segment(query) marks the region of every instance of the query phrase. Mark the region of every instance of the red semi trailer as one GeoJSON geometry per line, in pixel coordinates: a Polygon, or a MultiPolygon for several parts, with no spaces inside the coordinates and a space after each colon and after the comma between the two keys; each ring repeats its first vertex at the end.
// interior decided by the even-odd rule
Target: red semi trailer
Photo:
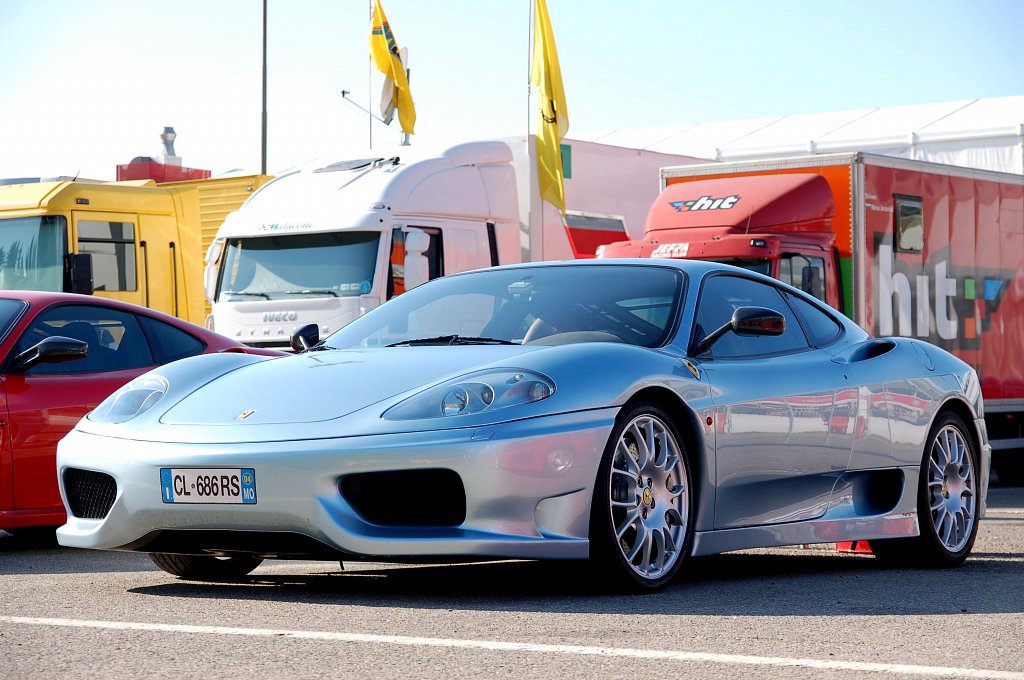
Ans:
{"type": "Polygon", "coordinates": [[[981,377],[987,428],[993,448],[993,465],[1002,482],[1024,484],[1024,176],[860,153],[844,153],[758,161],[702,164],[661,169],[662,191],[649,212],[643,238],[604,246],[599,256],[695,258],[728,262],[779,278],[827,302],[876,335],[916,336],[949,350],[973,366],[981,377]]]}

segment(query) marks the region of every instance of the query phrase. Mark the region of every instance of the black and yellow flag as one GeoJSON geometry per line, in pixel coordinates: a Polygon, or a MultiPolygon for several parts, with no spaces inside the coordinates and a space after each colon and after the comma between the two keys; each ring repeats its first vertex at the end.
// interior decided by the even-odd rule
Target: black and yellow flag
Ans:
{"type": "Polygon", "coordinates": [[[405,133],[412,134],[416,118],[415,110],[405,69],[400,60],[398,47],[379,0],[375,0],[375,4],[369,37],[370,55],[375,67],[387,76],[394,84],[393,102],[396,106],[401,127],[405,133]]]}
{"type": "Polygon", "coordinates": [[[538,177],[541,197],[565,212],[564,182],[560,146],[570,126],[555,42],[545,0],[536,0],[531,77],[531,82],[538,88],[540,101],[539,118],[537,133],[537,149],[538,177]]]}

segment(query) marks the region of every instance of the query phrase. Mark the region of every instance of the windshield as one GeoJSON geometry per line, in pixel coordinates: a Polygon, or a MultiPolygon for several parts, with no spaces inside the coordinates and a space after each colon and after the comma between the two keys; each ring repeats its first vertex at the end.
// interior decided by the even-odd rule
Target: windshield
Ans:
{"type": "Polygon", "coordinates": [[[63,216],[44,216],[4,219],[0,221],[0,289],[58,291],[63,291],[63,257],[66,251],[65,243],[66,221],[63,216]]]}
{"type": "Polygon", "coordinates": [[[354,348],[396,345],[504,343],[549,345],[599,341],[617,342],[652,347],[663,345],[671,332],[682,290],[683,272],[665,267],[629,265],[594,265],[590,266],[553,266],[487,270],[437,279],[398,296],[330,336],[325,343],[328,348],[354,348]]]}
{"type": "Polygon", "coordinates": [[[381,232],[371,231],[284,235],[233,239],[228,239],[222,265],[218,297],[219,302],[242,300],[290,298],[294,297],[357,296],[371,291],[381,232]]]}
{"type": "Polygon", "coordinates": [[[770,269],[771,263],[769,259],[751,258],[721,258],[717,259],[707,258],[711,261],[743,268],[763,275],[770,276],[770,269]]]}

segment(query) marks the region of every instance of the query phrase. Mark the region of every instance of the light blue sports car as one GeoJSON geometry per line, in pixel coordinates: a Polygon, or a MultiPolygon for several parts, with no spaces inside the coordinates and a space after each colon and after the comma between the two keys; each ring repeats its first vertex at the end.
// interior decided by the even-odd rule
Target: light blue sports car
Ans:
{"type": "Polygon", "coordinates": [[[982,418],[979,380],[970,367],[941,349],[910,338],[874,338],[819,301],[777,281],[730,266],[697,261],[603,260],[499,267],[434,280],[393,299],[320,342],[314,326],[295,331],[295,356],[272,358],[242,354],[199,356],[160,367],[125,386],[92,411],[58,446],[58,476],[69,519],[57,534],[65,546],[147,552],[163,570],[188,579],[242,578],[266,558],[392,561],[454,561],[490,558],[586,560],[624,586],[653,590],[669,582],[690,557],[746,548],[868,539],[875,555],[936,566],[958,565],[970,554],[984,509],[991,452],[982,418]]]}

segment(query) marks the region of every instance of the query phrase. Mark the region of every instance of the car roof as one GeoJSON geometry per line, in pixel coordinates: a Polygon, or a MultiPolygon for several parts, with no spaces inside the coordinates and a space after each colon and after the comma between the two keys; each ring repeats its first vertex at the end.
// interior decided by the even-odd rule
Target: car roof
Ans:
{"type": "Polygon", "coordinates": [[[740,273],[776,283],[779,281],[752,271],[724,263],[693,259],[643,258],[596,258],[594,259],[534,262],[527,262],[480,269],[473,271],[482,271],[496,269],[515,269],[558,266],[585,267],[625,265],[634,266],[669,268],[678,269],[694,277],[699,278],[709,272],[718,271],[740,273]]]}
{"type": "Polygon", "coordinates": [[[62,292],[23,290],[0,290],[0,299],[24,300],[34,307],[46,306],[56,303],[75,303],[106,307],[134,313],[142,313],[169,323],[192,327],[206,331],[202,327],[187,321],[153,309],[130,303],[97,296],[62,292]]]}

